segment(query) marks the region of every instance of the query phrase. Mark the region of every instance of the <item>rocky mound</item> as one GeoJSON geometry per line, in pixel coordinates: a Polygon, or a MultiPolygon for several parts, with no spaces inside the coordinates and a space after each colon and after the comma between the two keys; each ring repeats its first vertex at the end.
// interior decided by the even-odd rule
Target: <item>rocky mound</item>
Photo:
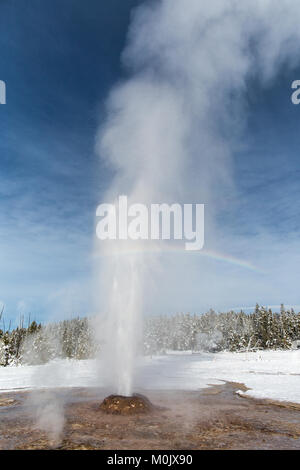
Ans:
{"type": "Polygon", "coordinates": [[[148,413],[154,409],[154,407],[147,397],[139,394],[135,394],[132,396],[110,395],[104,399],[100,406],[101,410],[108,414],[126,415],[137,414],[143,414],[148,413]]]}

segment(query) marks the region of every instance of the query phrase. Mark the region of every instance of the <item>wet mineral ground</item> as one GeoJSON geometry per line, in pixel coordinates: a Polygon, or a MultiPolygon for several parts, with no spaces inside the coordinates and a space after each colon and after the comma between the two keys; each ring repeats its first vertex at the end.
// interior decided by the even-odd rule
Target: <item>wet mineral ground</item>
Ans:
{"type": "Polygon", "coordinates": [[[226,383],[204,390],[192,392],[172,391],[159,391],[147,392],[147,397],[154,405],[148,413],[124,415],[106,413],[100,406],[105,396],[104,391],[92,389],[77,389],[41,391],[35,396],[29,391],[0,394],[0,449],[76,449],[80,450],[99,449],[129,450],[134,449],[186,450],[207,449],[300,449],[300,405],[289,403],[279,403],[263,400],[255,400],[239,396],[236,391],[245,388],[242,384],[226,383]],[[37,410],[40,406],[38,399],[42,399],[41,403],[48,403],[49,423],[55,414],[55,409],[50,406],[58,403],[61,431],[54,434],[47,430],[47,417],[37,426],[38,418],[37,410]]]}

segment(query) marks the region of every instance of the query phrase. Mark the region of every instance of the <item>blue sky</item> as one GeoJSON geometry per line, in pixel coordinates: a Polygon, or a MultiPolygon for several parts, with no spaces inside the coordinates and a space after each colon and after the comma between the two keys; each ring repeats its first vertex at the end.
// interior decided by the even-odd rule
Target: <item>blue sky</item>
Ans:
{"type": "Polygon", "coordinates": [[[93,229],[95,208],[99,199],[98,195],[107,183],[107,176],[102,168],[95,179],[95,167],[100,165],[94,151],[95,132],[101,118],[101,103],[111,85],[121,77],[120,54],[124,44],[131,9],[137,2],[129,0],[104,2],[89,0],[88,5],[80,0],[58,0],[42,2],[38,0],[24,1],[5,0],[0,2],[0,75],[7,85],[7,104],[0,107],[0,202],[1,206],[0,221],[1,252],[0,299],[6,304],[6,316],[16,316],[21,307],[25,314],[28,308],[35,315],[42,317],[48,312],[46,298],[60,286],[85,279],[90,275],[89,255],[93,229]]]}
{"type": "MultiPolygon", "coordinates": [[[[29,314],[41,321],[90,312],[91,248],[93,240],[95,210],[112,177],[95,152],[95,136],[103,115],[103,101],[112,85],[124,78],[126,71],[121,67],[120,56],[125,44],[131,9],[141,2],[134,0],[87,1],[75,0],[0,0],[0,78],[7,84],[7,104],[0,106],[0,299],[5,305],[5,315],[14,321],[20,313],[29,314]]],[[[249,81],[246,96],[248,119],[242,144],[234,156],[235,199],[221,217],[224,233],[231,241],[226,248],[240,258],[246,258],[278,273],[282,267],[283,279],[271,273],[260,278],[258,274],[240,272],[230,266],[211,260],[211,270],[232,279],[230,290],[226,289],[231,295],[239,288],[244,295],[202,301],[195,288],[197,267],[191,275],[185,297],[189,302],[178,301],[178,309],[198,311],[209,307],[226,308],[253,304],[257,301],[268,304],[300,304],[299,295],[295,287],[298,274],[298,242],[300,227],[300,162],[299,155],[300,133],[300,106],[291,105],[291,81],[300,78],[300,54],[297,68],[283,68],[276,79],[261,86],[258,76],[249,81]],[[244,238],[253,242],[245,253],[243,242],[244,238]],[[241,284],[235,285],[237,277],[241,284]]],[[[171,309],[167,302],[163,308],[171,309]]]]}

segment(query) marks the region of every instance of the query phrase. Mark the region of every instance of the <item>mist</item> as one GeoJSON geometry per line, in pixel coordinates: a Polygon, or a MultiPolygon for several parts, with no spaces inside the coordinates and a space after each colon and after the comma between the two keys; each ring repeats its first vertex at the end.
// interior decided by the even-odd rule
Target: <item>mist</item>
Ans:
{"type": "MultiPolygon", "coordinates": [[[[264,87],[273,80],[282,66],[293,67],[300,40],[299,20],[300,14],[295,0],[287,0],[277,3],[267,0],[217,0],[213,2],[169,0],[146,3],[134,11],[122,60],[129,77],[111,90],[106,103],[106,121],[101,124],[97,138],[97,151],[114,175],[109,189],[103,198],[103,202],[113,202],[124,193],[130,201],[142,203],[205,203],[205,248],[225,250],[233,243],[222,246],[227,237],[218,221],[218,216],[236,199],[233,154],[242,146],[247,120],[246,94],[248,81],[255,77],[264,87]]],[[[154,252],[153,241],[144,242],[136,241],[133,248],[123,241],[97,243],[100,274],[96,295],[106,299],[102,308],[107,320],[107,328],[97,332],[106,345],[103,354],[108,366],[111,388],[125,395],[132,393],[134,361],[137,350],[141,319],[145,312],[150,312],[153,298],[167,310],[172,289],[180,286],[180,307],[187,304],[195,270],[195,257],[186,258],[164,253],[164,245],[154,252]]],[[[206,276],[205,264],[198,261],[197,270],[199,297],[208,280],[201,285],[201,278],[206,276]]],[[[219,290],[210,288],[216,300],[219,290]]],[[[210,283],[214,283],[213,273],[209,273],[210,283]]],[[[249,240],[243,240],[246,247],[249,240]]]]}

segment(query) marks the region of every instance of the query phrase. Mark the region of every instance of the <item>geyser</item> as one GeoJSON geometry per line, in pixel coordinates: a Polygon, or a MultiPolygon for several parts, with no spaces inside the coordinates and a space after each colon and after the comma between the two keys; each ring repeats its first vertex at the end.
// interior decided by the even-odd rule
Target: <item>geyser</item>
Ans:
{"type": "Polygon", "coordinates": [[[130,397],[119,395],[111,395],[104,399],[100,407],[101,410],[108,414],[128,415],[137,414],[143,414],[148,413],[155,408],[146,396],[139,394],[135,394],[130,397]]]}
{"type": "MultiPolygon", "coordinates": [[[[217,217],[234,195],[232,163],[232,155],[240,144],[240,138],[247,115],[244,96],[250,77],[260,80],[264,86],[272,79],[282,65],[290,63],[297,57],[300,35],[297,0],[286,0],[279,2],[268,0],[218,0],[211,2],[196,0],[164,0],[146,3],[134,11],[128,44],[122,58],[132,76],[112,89],[107,101],[107,117],[99,132],[97,147],[102,159],[112,171],[112,181],[109,189],[99,202],[114,202],[121,195],[126,195],[130,204],[194,203],[206,204],[205,227],[205,238],[211,250],[217,249],[223,232],[222,219],[217,217]]],[[[165,283],[164,297],[176,295],[176,291],[180,291],[181,304],[193,279],[189,278],[191,270],[187,260],[184,266],[175,263],[174,256],[163,263],[156,242],[149,240],[124,241],[118,239],[114,241],[98,241],[101,274],[97,295],[108,300],[102,308],[106,315],[106,320],[100,319],[98,331],[105,371],[101,371],[113,393],[126,396],[131,395],[141,319],[145,304],[150,313],[156,296],[152,291],[153,279],[159,285],[165,283]],[[176,279],[172,294],[168,284],[172,273],[176,279]]],[[[197,286],[200,298],[202,285],[200,281],[197,286]]],[[[198,263],[197,273],[202,271],[198,263]]],[[[189,263],[197,262],[189,258],[189,263]]]]}

